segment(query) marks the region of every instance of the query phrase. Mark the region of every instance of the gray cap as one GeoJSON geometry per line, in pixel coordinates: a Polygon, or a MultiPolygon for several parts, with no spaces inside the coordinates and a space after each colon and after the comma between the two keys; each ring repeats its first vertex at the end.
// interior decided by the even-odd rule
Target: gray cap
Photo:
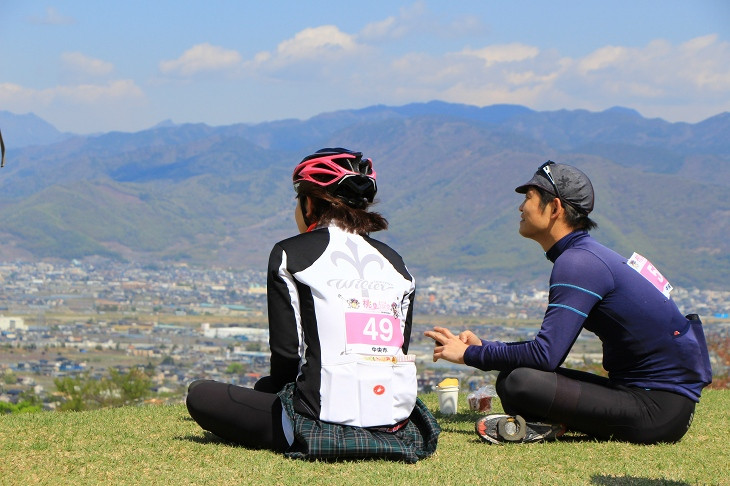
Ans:
{"type": "Polygon", "coordinates": [[[589,178],[582,172],[573,166],[546,161],[535,173],[529,181],[517,187],[514,191],[524,194],[532,186],[538,187],[554,195],[580,212],[587,215],[594,209],[594,190],[589,178]]]}

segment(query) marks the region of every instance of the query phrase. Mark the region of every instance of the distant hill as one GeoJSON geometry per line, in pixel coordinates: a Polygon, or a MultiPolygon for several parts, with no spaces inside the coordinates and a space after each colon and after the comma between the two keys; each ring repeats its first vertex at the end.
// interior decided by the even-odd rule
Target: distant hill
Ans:
{"type": "Polygon", "coordinates": [[[0,110],[0,130],[3,134],[4,139],[11,140],[13,148],[20,148],[35,145],[44,145],[58,142],[71,137],[72,135],[59,132],[55,127],[33,114],[18,115],[7,111],[0,110]]]}
{"type": "Polygon", "coordinates": [[[634,250],[649,258],[675,285],[704,288],[730,288],[730,272],[730,114],[724,113],[693,125],[644,118],[631,109],[618,107],[596,113],[583,110],[540,112],[516,105],[496,105],[482,108],[436,101],[397,107],[381,106],[325,113],[309,119],[213,127],[202,124],[173,125],[168,122],[138,133],[111,132],[94,136],[59,135],[59,140],[40,143],[50,133],[45,123],[35,123],[23,145],[15,138],[26,118],[4,115],[0,122],[8,150],[6,166],[0,173],[0,258],[79,258],[92,255],[141,260],[184,261],[196,264],[264,268],[272,243],[294,232],[291,169],[303,156],[323,146],[344,146],[361,150],[374,159],[379,179],[379,210],[391,221],[390,230],[375,236],[397,247],[416,276],[440,275],[511,279],[519,282],[544,281],[551,267],[536,244],[517,235],[519,197],[513,189],[530,177],[538,165],[548,159],[576,165],[590,175],[597,193],[594,236],[628,257],[634,250]]]}

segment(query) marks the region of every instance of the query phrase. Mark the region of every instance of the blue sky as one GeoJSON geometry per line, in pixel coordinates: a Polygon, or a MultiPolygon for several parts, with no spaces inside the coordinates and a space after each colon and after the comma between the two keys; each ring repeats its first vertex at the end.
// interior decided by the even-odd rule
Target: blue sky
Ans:
{"type": "Polygon", "coordinates": [[[35,113],[61,130],[77,133],[142,130],[168,119],[176,123],[205,123],[212,126],[310,117],[323,112],[381,104],[394,105],[438,100],[484,106],[500,103],[520,104],[536,110],[579,109],[599,111],[615,106],[633,107],[646,117],[694,123],[730,109],[730,2],[725,0],[499,1],[283,1],[184,0],[66,1],[1,0],[0,11],[0,109],[18,114],[35,113]]]}

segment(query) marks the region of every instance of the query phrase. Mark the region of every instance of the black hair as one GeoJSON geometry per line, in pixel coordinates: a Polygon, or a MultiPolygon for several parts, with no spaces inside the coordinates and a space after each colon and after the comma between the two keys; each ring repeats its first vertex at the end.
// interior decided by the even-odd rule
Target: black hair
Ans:
{"type": "MultiPolygon", "coordinates": [[[[580,212],[570,204],[566,203],[561,199],[562,206],[565,211],[566,224],[574,230],[583,230],[587,231],[598,228],[598,224],[586,214],[580,212]]],[[[544,209],[550,202],[557,198],[555,195],[537,186],[531,186],[540,194],[540,210],[544,209]]]]}

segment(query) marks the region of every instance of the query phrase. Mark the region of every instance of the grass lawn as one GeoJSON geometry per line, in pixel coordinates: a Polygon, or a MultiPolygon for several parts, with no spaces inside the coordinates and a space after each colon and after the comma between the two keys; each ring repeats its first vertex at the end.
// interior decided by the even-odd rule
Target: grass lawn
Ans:
{"type": "MultiPolygon", "coordinates": [[[[219,484],[296,485],[309,484],[448,485],[490,484],[641,485],[730,484],[730,447],[727,442],[730,429],[730,390],[705,390],[692,427],[681,443],[644,446],[613,442],[596,442],[578,435],[567,435],[559,442],[495,446],[482,443],[473,431],[473,423],[479,415],[468,411],[464,394],[460,398],[459,414],[447,417],[437,416],[443,429],[437,453],[430,458],[411,465],[377,460],[325,463],[290,460],[272,452],[250,450],[220,441],[200,429],[188,416],[184,405],[129,407],[88,412],[48,412],[0,416],[0,485],[43,484],[62,485],[123,484],[219,484]]],[[[421,397],[432,410],[437,410],[437,398],[434,393],[421,397]]],[[[494,411],[501,411],[499,400],[494,400],[494,411]]]]}

